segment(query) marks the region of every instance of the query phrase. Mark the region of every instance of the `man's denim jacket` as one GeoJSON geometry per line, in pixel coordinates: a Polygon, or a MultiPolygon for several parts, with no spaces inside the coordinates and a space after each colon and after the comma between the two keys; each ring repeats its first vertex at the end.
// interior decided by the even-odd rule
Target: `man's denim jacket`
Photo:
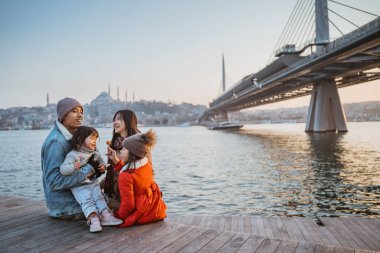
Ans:
{"type": "Polygon", "coordinates": [[[64,161],[67,154],[72,148],[68,141],[69,133],[60,122],[55,122],[55,126],[45,140],[42,147],[41,154],[42,177],[46,203],[48,208],[48,212],[50,216],[57,217],[65,215],[72,215],[82,213],[81,208],[69,189],[80,184],[90,175],[94,173],[94,170],[91,165],[87,165],[76,171],[72,174],[64,177],[60,172],[60,166],[64,161]],[[63,134],[60,128],[67,132],[63,134]]]}

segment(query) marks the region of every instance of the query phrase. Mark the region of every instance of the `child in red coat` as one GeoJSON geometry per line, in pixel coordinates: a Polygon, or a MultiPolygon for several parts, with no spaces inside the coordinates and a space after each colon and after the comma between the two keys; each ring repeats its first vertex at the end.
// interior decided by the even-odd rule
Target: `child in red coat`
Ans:
{"type": "Polygon", "coordinates": [[[115,151],[108,147],[108,157],[115,163],[115,171],[120,172],[119,177],[118,185],[120,192],[121,201],[119,209],[115,213],[115,217],[122,219],[125,222],[119,226],[127,227],[136,224],[143,224],[152,222],[162,220],[166,217],[166,206],[162,198],[162,194],[158,186],[154,180],[154,175],[152,163],[150,159],[150,151],[156,140],[156,134],[151,130],[143,134],[137,134],[126,138],[123,142],[123,148],[119,153],[120,160],[116,155],[115,151]]]}

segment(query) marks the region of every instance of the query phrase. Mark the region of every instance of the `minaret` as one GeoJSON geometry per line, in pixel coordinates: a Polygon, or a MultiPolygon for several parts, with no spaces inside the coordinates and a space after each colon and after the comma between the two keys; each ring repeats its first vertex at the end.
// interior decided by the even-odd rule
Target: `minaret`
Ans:
{"type": "Polygon", "coordinates": [[[108,93],[111,97],[111,92],[110,83],[108,85],[108,93]]]}
{"type": "Polygon", "coordinates": [[[134,104],[135,100],[135,95],[133,91],[133,99],[132,101],[134,104]]]}
{"type": "Polygon", "coordinates": [[[47,107],[50,103],[49,102],[49,93],[47,93],[46,101],[46,105],[47,107]]]}
{"type": "Polygon", "coordinates": [[[128,94],[126,89],[125,94],[125,101],[127,104],[128,100],[128,94]]]}
{"type": "Polygon", "coordinates": [[[117,101],[120,102],[119,91],[119,86],[117,86],[117,101]]]}

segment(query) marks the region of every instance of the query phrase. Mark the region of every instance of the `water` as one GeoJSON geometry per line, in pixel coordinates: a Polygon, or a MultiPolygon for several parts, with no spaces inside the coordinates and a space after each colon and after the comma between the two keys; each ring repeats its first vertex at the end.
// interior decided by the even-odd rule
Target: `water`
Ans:
{"type": "MultiPolygon", "coordinates": [[[[344,134],[308,134],[304,132],[304,124],[247,125],[240,131],[231,132],[219,131],[210,131],[203,127],[171,127],[153,128],[158,136],[158,142],[153,152],[153,162],[156,174],[156,180],[163,191],[169,214],[252,215],[270,216],[274,215],[321,216],[367,216],[380,217],[380,133],[380,122],[366,122],[364,123],[349,123],[349,132],[344,134]]],[[[0,194],[25,196],[34,199],[43,199],[40,163],[40,149],[49,130],[38,131],[0,131],[1,146],[0,183],[0,194]]],[[[100,133],[99,149],[105,154],[105,141],[111,137],[111,129],[98,129],[100,133]]]]}

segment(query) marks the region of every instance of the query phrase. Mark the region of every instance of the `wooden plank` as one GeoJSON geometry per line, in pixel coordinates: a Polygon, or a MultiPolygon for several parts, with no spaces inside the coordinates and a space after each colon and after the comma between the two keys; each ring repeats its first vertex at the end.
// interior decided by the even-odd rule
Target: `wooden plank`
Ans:
{"type": "Polygon", "coordinates": [[[109,252],[111,247],[119,243],[125,243],[126,239],[132,248],[135,240],[139,241],[140,240],[146,238],[147,234],[152,233],[156,231],[161,231],[164,235],[170,231],[175,230],[179,226],[183,226],[176,224],[170,224],[163,222],[161,223],[155,223],[127,228],[120,228],[118,234],[109,238],[101,243],[97,240],[95,241],[98,242],[95,247],[91,247],[92,243],[89,247],[81,247],[81,245],[76,245],[74,248],[80,252],[109,252]]]}
{"type": "Polygon", "coordinates": [[[185,225],[189,225],[191,223],[189,222],[192,217],[193,216],[188,215],[190,216],[185,216],[182,221],[181,223],[185,225]]]}
{"type": "Polygon", "coordinates": [[[219,220],[219,216],[214,216],[212,220],[212,222],[210,228],[212,229],[216,229],[218,226],[219,220]]]}
{"type": "MultiPolygon", "coordinates": [[[[188,233],[169,244],[158,252],[164,253],[177,252],[189,244],[201,235],[206,231],[208,230],[208,229],[200,227],[196,227],[196,228],[192,230],[188,233]]],[[[156,247],[155,251],[157,249],[156,247]]]]}
{"type": "Polygon", "coordinates": [[[265,231],[265,236],[271,238],[275,238],[271,227],[270,222],[268,217],[262,217],[263,222],[265,231]]]}
{"type": "Polygon", "coordinates": [[[250,235],[249,237],[244,243],[236,252],[238,253],[242,253],[255,252],[257,249],[261,244],[264,240],[264,239],[265,238],[254,235],[250,235]]]}
{"type": "Polygon", "coordinates": [[[313,253],[316,247],[316,245],[315,243],[305,242],[299,242],[297,246],[297,247],[294,252],[297,253],[313,253]]]}
{"type": "Polygon", "coordinates": [[[199,250],[197,253],[204,253],[217,252],[218,248],[219,249],[231,239],[235,234],[234,233],[223,231],[225,232],[222,232],[211,241],[199,250]]]}
{"type": "Polygon", "coordinates": [[[294,241],[284,240],[283,239],[277,248],[275,252],[278,253],[293,253],[297,247],[298,246],[298,242],[294,241]]]}
{"type": "Polygon", "coordinates": [[[375,251],[360,249],[355,249],[355,253],[375,253],[375,251]]]}
{"type": "Polygon", "coordinates": [[[43,207],[46,207],[45,202],[36,200],[31,200],[27,198],[23,197],[13,196],[7,196],[5,197],[0,197],[0,208],[2,209],[6,209],[14,207],[25,206],[30,206],[35,205],[43,207]]]}
{"type": "Polygon", "coordinates": [[[224,230],[227,231],[231,231],[232,218],[231,216],[227,216],[225,217],[224,230]]]}
{"type": "Polygon", "coordinates": [[[0,237],[0,249],[8,248],[13,246],[21,241],[31,238],[33,238],[49,233],[50,230],[59,227],[59,222],[52,220],[47,220],[43,222],[37,222],[31,225],[19,230],[10,231],[10,232],[0,237]]]}
{"type": "Polygon", "coordinates": [[[193,224],[195,226],[199,226],[201,219],[202,218],[198,215],[196,216],[195,217],[193,224]]]}
{"type": "Polygon", "coordinates": [[[238,217],[236,216],[232,216],[231,223],[231,231],[235,232],[239,232],[238,229],[238,217]]]}
{"type": "Polygon", "coordinates": [[[16,220],[19,219],[19,218],[31,213],[39,213],[44,212],[44,209],[42,207],[33,205],[35,206],[29,206],[23,207],[19,209],[15,210],[9,210],[9,213],[5,213],[5,211],[0,218],[0,223],[5,222],[12,220],[16,220]]]}
{"type": "Polygon", "coordinates": [[[280,237],[278,238],[289,240],[287,239],[291,239],[280,217],[273,217],[273,220],[275,220],[277,225],[278,230],[280,234],[280,237]]]}
{"type": "MultiPolygon", "coordinates": [[[[308,226],[312,227],[323,241],[326,241],[326,244],[330,244],[339,246],[341,245],[340,243],[335,237],[327,228],[326,226],[320,226],[316,224],[314,220],[310,219],[305,219],[305,223],[309,224],[308,226]]],[[[320,218],[321,220],[322,222],[322,218],[320,218]]]]}
{"type": "Polygon", "coordinates": [[[13,230],[19,230],[24,228],[29,227],[33,224],[42,222],[47,219],[47,215],[34,212],[24,216],[16,220],[10,220],[7,222],[3,222],[0,224],[0,238],[2,237],[1,236],[7,234],[13,230]]]}
{"type": "Polygon", "coordinates": [[[258,227],[258,231],[259,231],[258,235],[261,236],[265,237],[266,235],[266,234],[263,218],[258,216],[257,215],[256,219],[258,227]]]}
{"type": "Polygon", "coordinates": [[[248,216],[243,216],[244,228],[244,233],[247,233],[251,234],[251,230],[250,217],[248,216]]]}
{"type": "Polygon", "coordinates": [[[100,233],[86,233],[72,241],[63,245],[59,245],[59,247],[54,247],[46,251],[47,252],[57,253],[64,252],[79,252],[84,250],[89,249],[97,248],[99,244],[99,240],[100,238],[102,243],[117,237],[123,238],[127,237],[131,237],[138,232],[141,232],[141,226],[134,226],[126,228],[113,227],[107,226],[109,227],[103,227],[103,231],[100,233]]]}
{"type": "Polygon", "coordinates": [[[26,233],[20,234],[15,233],[10,238],[0,241],[0,251],[3,252],[9,250],[16,251],[16,248],[24,248],[28,247],[31,248],[39,244],[43,244],[43,238],[50,236],[65,230],[69,227],[71,229],[70,225],[65,225],[59,226],[59,222],[55,224],[50,224],[40,227],[30,227],[26,233]]]}
{"type": "Polygon", "coordinates": [[[315,249],[315,253],[334,253],[334,247],[325,245],[317,244],[315,249]]]}
{"type": "Polygon", "coordinates": [[[185,220],[186,216],[184,216],[180,215],[178,220],[177,223],[184,224],[183,221],[185,220]]]}
{"type": "MultiPolygon", "coordinates": [[[[144,250],[144,248],[151,247],[161,240],[165,240],[169,237],[178,238],[175,236],[181,236],[185,233],[187,233],[195,228],[191,226],[182,225],[178,224],[168,224],[164,223],[156,224],[152,224],[148,224],[143,226],[136,232],[132,236],[128,236],[122,237],[118,236],[111,239],[108,243],[107,247],[98,248],[100,247],[96,246],[95,248],[95,252],[138,252],[144,250]]],[[[91,249],[86,249],[85,252],[91,252],[91,249]]]]}
{"type": "Polygon", "coordinates": [[[173,223],[179,223],[177,222],[178,216],[179,215],[167,215],[167,218],[166,216],[165,221],[173,223]]]}
{"type": "Polygon", "coordinates": [[[259,235],[260,237],[260,231],[259,229],[257,216],[254,216],[250,218],[251,228],[251,233],[255,235],[259,235]]]}
{"type": "Polygon", "coordinates": [[[298,226],[305,238],[305,241],[317,243],[322,243],[320,238],[318,236],[317,238],[316,232],[312,230],[308,227],[305,226],[305,224],[303,224],[299,217],[294,217],[293,219],[294,221],[298,226]]]}
{"type": "Polygon", "coordinates": [[[238,218],[237,231],[240,233],[244,233],[244,218],[243,216],[239,216],[238,218]]]}
{"type": "Polygon", "coordinates": [[[219,221],[217,229],[220,230],[224,230],[225,222],[226,222],[226,218],[223,216],[222,215],[219,219],[219,221]]]}
{"type": "MultiPolygon", "coordinates": [[[[45,240],[38,240],[38,237],[37,239],[28,241],[28,243],[24,242],[23,242],[19,245],[28,248],[29,253],[30,252],[39,252],[47,250],[51,248],[59,247],[57,246],[60,244],[64,244],[68,243],[72,240],[74,240],[79,237],[85,232],[89,233],[88,232],[88,227],[84,226],[83,225],[83,224],[79,226],[71,226],[69,225],[59,232],[55,231],[55,233],[51,235],[48,236],[48,240],[46,236],[45,238],[44,236],[45,240]]],[[[12,249],[12,252],[16,252],[16,251],[12,249]]],[[[33,237],[36,238],[36,236],[33,237]]]]}
{"type": "Polygon", "coordinates": [[[260,244],[259,248],[254,252],[256,253],[274,253],[278,247],[281,242],[281,240],[277,239],[264,239],[264,241],[260,244]]]}
{"type": "Polygon", "coordinates": [[[205,225],[206,228],[210,228],[212,223],[213,217],[214,216],[207,216],[207,219],[205,225]]]}
{"type": "Polygon", "coordinates": [[[380,249],[380,242],[375,238],[376,232],[377,231],[373,231],[370,233],[367,232],[366,229],[359,224],[355,222],[350,218],[341,218],[340,221],[344,224],[351,229],[351,231],[357,235],[368,247],[369,249],[374,250],[380,249]]]}
{"type": "Polygon", "coordinates": [[[281,218],[285,225],[285,227],[292,240],[301,241],[307,241],[305,237],[302,233],[300,229],[294,220],[288,217],[283,217],[281,218]]]}
{"type": "Polygon", "coordinates": [[[207,216],[203,215],[202,214],[199,226],[201,226],[205,227],[207,219],[207,216]]]}
{"type": "Polygon", "coordinates": [[[195,216],[191,215],[190,215],[187,221],[188,226],[189,225],[193,225],[194,219],[195,221],[195,216]]]}
{"type": "Polygon", "coordinates": [[[234,252],[240,248],[246,241],[250,235],[248,234],[236,234],[235,236],[220,248],[217,252],[220,253],[225,253],[234,252]]]}
{"type": "Polygon", "coordinates": [[[350,216],[349,221],[353,227],[357,227],[360,232],[367,238],[373,242],[376,246],[375,250],[380,250],[380,224],[377,228],[376,223],[372,224],[371,222],[365,222],[366,219],[360,218],[351,217],[350,216]]]}
{"type": "Polygon", "coordinates": [[[134,252],[138,252],[145,253],[155,252],[159,251],[164,248],[182,238],[186,238],[195,228],[199,231],[204,231],[207,229],[199,227],[197,228],[193,226],[185,226],[178,228],[178,231],[174,231],[174,232],[163,237],[158,232],[157,236],[158,240],[156,240],[152,243],[147,243],[143,241],[142,242],[143,247],[135,249],[134,248],[134,252]]]}
{"type": "Polygon", "coordinates": [[[345,232],[340,230],[339,229],[336,225],[334,220],[336,219],[334,218],[320,218],[323,223],[325,224],[324,228],[328,230],[336,239],[338,242],[339,240],[340,245],[352,248],[357,248],[358,246],[359,245],[355,244],[345,232]]]}
{"type": "Polygon", "coordinates": [[[190,243],[186,246],[177,252],[179,253],[191,253],[196,252],[199,250],[215,238],[220,232],[219,232],[215,230],[208,229],[202,234],[198,237],[196,238],[190,243]]]}
{"type": "Polygon", "coordinates": [[[335,247],[334,253],[353,253],[356,251],[352,248],[340,247],[335,247]]]}
{"type": "Polygon", "coordinates": [[[367,249],[372,249],[365,243],[367,242],[364,242],[348,227],[342,222],[341,218],[335,218],[334,220],[341,230],[345,231],[345,232],[358,246],[358,248],[367,249]]]}
{"type": "Polygon", "coordinates": [[[282,236],[279,230],[275,217],[269,217],[268,219],[269,223],[273,236],[273,238],[282,239],[282,236]]]}

